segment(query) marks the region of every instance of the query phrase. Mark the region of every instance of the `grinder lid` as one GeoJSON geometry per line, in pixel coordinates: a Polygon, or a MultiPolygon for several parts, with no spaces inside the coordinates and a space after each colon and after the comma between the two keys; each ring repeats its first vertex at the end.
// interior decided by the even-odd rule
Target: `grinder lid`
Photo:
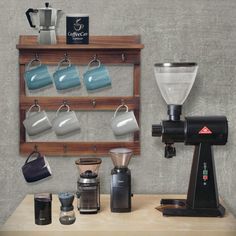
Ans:
{"type": "Polygon", "coordinates": [[[81,175],[82,175],[87,172],[88,174],[88,171],[93,173],[98,174],[98,172],[100,165],[102,161],[100,158],[81,158],[77,160],[76,159],[75,163],[77,166],[79,170],[80,174],[81,175]]]}
{"type": "Polygon", "coordinates": [[[127,167],[132,156],[133,152],[131,149],[125,148],[114,148],[116,149],[111,149],[110,152],[111,158],[115,167],[121,168],[123,167],[127,167]]]}

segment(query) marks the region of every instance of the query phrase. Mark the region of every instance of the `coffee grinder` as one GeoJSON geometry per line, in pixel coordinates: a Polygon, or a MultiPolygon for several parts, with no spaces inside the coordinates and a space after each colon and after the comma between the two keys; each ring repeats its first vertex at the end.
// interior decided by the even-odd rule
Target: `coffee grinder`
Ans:
{"type": "Polygon", "coordinates": [[[182,105],[187,97],[194,83],[198,67],[197,63],[165,63],[154,65],[156,81],[163,97],[167,104],[168,119],[162,121],[160,125],[152,125],[152,136],[162,137],[162,142],[165,143],[165,157],[170,158],[176,155],[176,151],[174,145],[175,142],[182,142],[186,145],[194,145],[195,147],[189,184],[187,196],[187,199],[161,199],[161,205],[158,209],[162,211],[164,216],[187,216],[210,217],[224,216],[225,208],[219,202],[213,154],[213,145],[225,145],[228,137],[228,125],[226,116],[199,116],[187,117],[183,120],[180,119],[182,105]]]}
{"type": "Polygon", "coordinates": [[[100,158],[81,158],[75,162],[79,170],[80,175],[78,180],[77,183],[77,197],[78,201],[77,205],[79,210],[81,214],[93,214],[97,213],[100,209],[100,183],[98,175],[98,171],[101,163],[102,162],[100,158]]]}
{"type": "Polygon", "coordinates": [[[59,199],[61,204],[60,211],[60,215],[59,220],[61,224],[65,225],[69,225],[74,223],[76,219],[74,211],[73,200],[74,202],[74,195],[73,193],[65,192],[61,192],[63,193],[59,193],[58,196],[59,199]]]}
{"type": "Polygon", "coordinates": [[[125,148],[116,148],[110,150],[111,159],[112,159],[114,166],[114,167],[111,172],[111,188],[110,203],[111,211],[114,212],[130,212],[131,210],[131,196],[132,198],[131,189],[131,173],[128,167],[129,162],[133,153],[132,150],[125,148]]]}
{"type": "Polygon", "coordinates": [[[55,44],[57,43],[56,36],[56,29],[57,19],[58,13],[62,10],[53,9],[55,8],[50,7],[48,2],[46,2],[44,8],[38,8],[36,9],[30,8],[26,11],[26,15],[29,23],[32,28],[36,28],[39,32],[38,39],[38,43],[41,44],[55,44]],[[37,28],[33,23],[31,17],[31,13],[38,13],[39,19],[39,25],[37,28]]]}

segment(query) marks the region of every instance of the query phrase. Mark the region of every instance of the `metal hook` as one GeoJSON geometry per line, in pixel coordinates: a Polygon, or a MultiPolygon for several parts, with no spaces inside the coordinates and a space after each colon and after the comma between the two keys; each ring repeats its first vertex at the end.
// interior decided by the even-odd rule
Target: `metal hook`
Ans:
{"type": "Polygon", "coordinates": [[[67,61],[68,59],[68,55],[67,51],[64,55],[64,60],[67,61]]]}
{"type": "Polygon", "coordinates": [[[38,147],[35,143],[34,147],[34,151],[38,152],[38,147]]]}
{"type": "Polygon", "coordinates": [[[125,105],[125,100],[123,99],[121,99],[121,105],[125,106],[123,105],[125,105]]]}
{"type": "Polygon", "coordinates": [[[63,99],[63,104],[65,108],[68,104],[67,101],[68,100],[63,99]]]}
{"type": "Polygon", "coordinates": [[[96,105],[96,100],[94,99],[92,99],[92,104],[94,108],[96,105]]]}
{"type": "Polygon", "coordinates": [[[122,53],[121,58],[123,63],[124,62],[126,61],[126,57],[125,53],[122,53]]]}
{"type": "Polygon", "coordinates": [[[35,53],[35,60],[39,60],[39,58],[38,53],[35,53]]]}
{"type": "Polygon", "coordinates": [[[95,54],[93,60],[96,61],[98,60],[98,58],[97,54],[95,54]]]}
{"type": "Polygon", "coordinates": [[[38,100],[36,98],[34,101],[34,106],[37,107],[38,107],[38,100]]]}

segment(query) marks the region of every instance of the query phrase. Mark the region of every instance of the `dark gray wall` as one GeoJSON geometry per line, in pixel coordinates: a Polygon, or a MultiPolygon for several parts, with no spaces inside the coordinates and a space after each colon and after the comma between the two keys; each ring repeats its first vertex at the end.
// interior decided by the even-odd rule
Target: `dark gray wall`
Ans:
{"type": "MultiPolygon", "coordinates": [[[[232,0],[223,1],[219,0],[149,0],[145,1],[139,0],[104,0],[96,1],[88,0],[84,1],[80,0],[55,0],[51,2],[54,7],[61,9],[66,13],[90,13],[90,31],[92,35],[118,35],[141,34],[145,48],[142,52],[142,77],[141,90],[142,96],[141,119],[141,136],[142,152],[141,156],[131,161],[130,167],[132,171],[134,193],[186,193],[193,151],[193,147],[186,147],[182,144],[177,145],[177,157],[167,160],[163,158],[163,146],[158,138],[151,138],[151,125],[166,117],[166,105],[161,96],[154,79],[153,66],[154,62],[171,61],[195,61],[199,63],[199,71],[192,91],[184,106],[184,114],[191,115],[227,115],[229,122],[229,141],[226,146],[214,148],[219,189],[220,194],[232,211],[236,214],[236,173],[234,169],[236,165],[234,139],[236,135],[235,121],[236,109],[235,75],[236,55],[236,2],[232,0]]],[[[1,58],[0,69],[0,78],[1,82],[0,91],[0,141],[0,153],[1,157],[0,174],[0,222],[3,223],[27,193],[46,191],[52,192],[67,191],[76,191],[77,172],[74,162],[77,158],[48,158],[53,171],[53,178],[44,182],[32,185],[26,184],[20,171],[25,159],[19,156],[18,149],[19,135],[18,112],[18,52],[15,48],[20,34],[32,34],[37,33],[28,26],[24,12],[28,7],[41,7],[45,1],[15,0],[1,0],[0,5],[1,10],[0,19],[0,54],[1,58]]],[[[84,128],[78,137],[82,140],[94,140],[110,138],[114,139],[109,128],[109,122],[112,116],[110,112],[92,113],[78,113],[84,128]]],[[[113,77],[114,89],[104,94],[112,93],[128,95],[132,92],[130,68],[119,68],[113,67],[109,69],[113,77]]],[[[101,169],[102,192],[109,192],[109,177],[112,166],[110,159],[104,157],[101,169]]],[[[60,19],[58,30],[59,35],[65,34],[65,16],[60,19]]],[[[49,140],[55,138],[52,133],[44,137],[49,140]]],[[[78,92],[83,96],[87,91],[83,88],[78,92]]]]}

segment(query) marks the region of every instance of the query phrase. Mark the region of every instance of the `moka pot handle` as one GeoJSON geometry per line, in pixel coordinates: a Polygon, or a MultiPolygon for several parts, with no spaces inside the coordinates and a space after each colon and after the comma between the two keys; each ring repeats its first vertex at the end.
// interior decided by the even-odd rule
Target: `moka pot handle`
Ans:
{"type": "Polygon", "coordinates": [[[36,13],[39,11],[36,9],[30,8],[26,11],[25,15],[26,14],[28,21],[31,27],[34,28],[37,26],[33,25],[30,13],[36,13]]]}

